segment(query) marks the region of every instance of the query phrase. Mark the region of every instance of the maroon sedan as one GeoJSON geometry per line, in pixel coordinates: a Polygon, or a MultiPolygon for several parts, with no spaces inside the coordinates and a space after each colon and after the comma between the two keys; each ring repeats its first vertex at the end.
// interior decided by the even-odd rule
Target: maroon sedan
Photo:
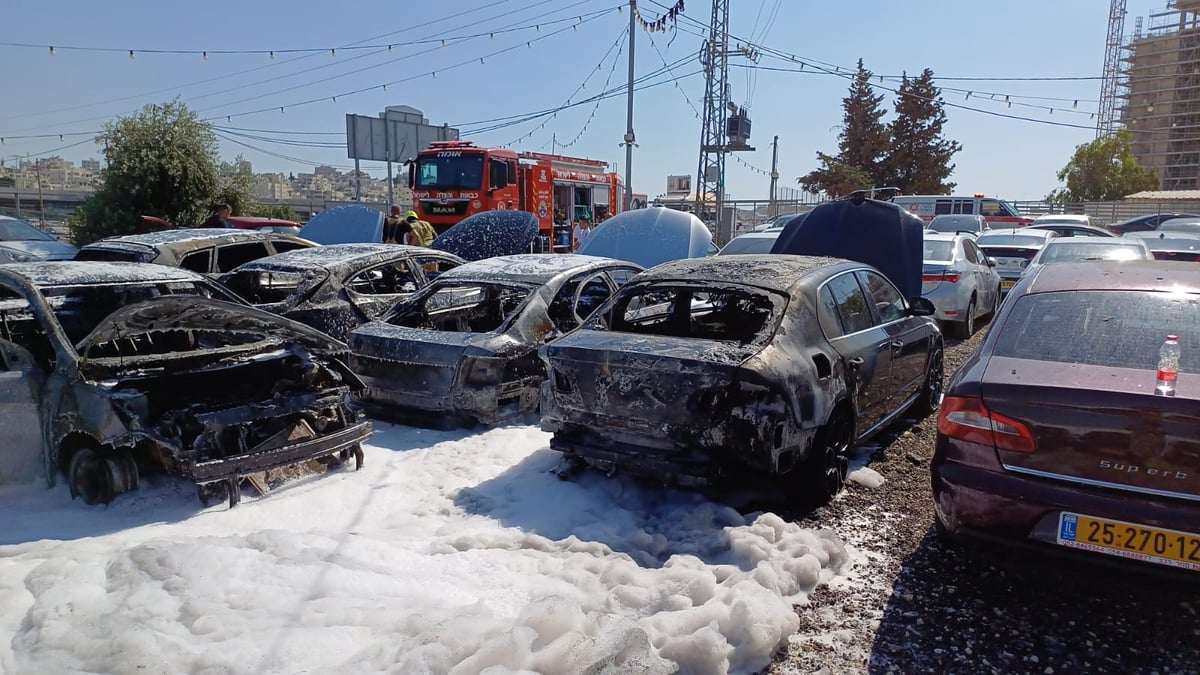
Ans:
{"type": "Polygon", "coordinates": [[[938,531],[945,536],[970,535],[1095,554],[1097,560],[1113,556],[1200,573],[1200,267],[1193,263],[1130,261],[1067,263],[1042,267],[1015,286],[981,347],[950,380],[940,412],[932,475],[938,531]],[[1179,335],[1182,353],[1175,396],[1155,395],[1159,350],[1168,334],[1179,335]]]}

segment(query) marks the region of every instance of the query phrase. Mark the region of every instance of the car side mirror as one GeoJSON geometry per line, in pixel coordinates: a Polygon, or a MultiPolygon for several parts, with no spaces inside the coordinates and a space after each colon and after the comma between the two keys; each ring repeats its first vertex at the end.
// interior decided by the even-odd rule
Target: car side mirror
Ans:
{"type": "Polygon", "coordinates": [[[917,297],[910,300],[909,309],[910,316],[932,316],[936,313],[936,309],[934,303],[926,297],[917,297]]]}
{"type": "Polygon", "coordinates": [[[990,267],[994,267],[997,265],[997,261],[992,257],[987,257],[987,265],[990,267]]]}

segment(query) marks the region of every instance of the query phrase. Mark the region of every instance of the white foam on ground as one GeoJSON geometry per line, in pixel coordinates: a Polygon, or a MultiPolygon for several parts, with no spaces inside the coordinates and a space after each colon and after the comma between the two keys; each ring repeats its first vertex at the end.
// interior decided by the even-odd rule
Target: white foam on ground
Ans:
{"type": "Polygon", "coordinates": [[[553,476],[559,457],[547,449],[548,436],[531,427],[497,429],[477,435],[382,426],[366,450],[366,467],[310,478],[228,510],[224,505],[202,510],[189,485],[161,478],[103,508],[72,502],[65,488],[0,487],[0,600],[0,672],[213,673],[462,673],[499,672],[696,673],[750,672],[763,667],[799,626],[794,607],[819,583],[827,582],[847,564],[847,551],[832,533],[803,529],[770,513],[749,517],[695,495],[587,473],[568,483],[553,476]]]}

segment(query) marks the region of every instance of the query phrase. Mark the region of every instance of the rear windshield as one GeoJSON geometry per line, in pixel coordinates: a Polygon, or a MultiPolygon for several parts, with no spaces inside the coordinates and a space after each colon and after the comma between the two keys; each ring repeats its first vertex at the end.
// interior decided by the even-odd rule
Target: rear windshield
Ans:
{"type": "Polygon", "coordinates": [[[1028,247],[1039,248],[1045,244],[1048,239],[1038,236],[1006,235],[994,236],[990,237],[985,235],[979,238],[976,243],[980,247],[985,249],[997,247],[1028,247]]]}
{"type": "Polygon", "coordinates": [[[953,242],[949,241],[933,241],[925,240],[924,245],[923,260],[938,261],[949,261],[953,259],[953,242]]]}
{"type": "Polygon", "coordinates": [[[468,283],[433,287],[427,292],[400,303],[385,320],[390,324],[403,327],[459,332],[484,333],[495,331],[521,307],[536,287],[519,284],[479,283],[468,283]]]}
{"type": "Polygon", "coordinates": [[[306,297],[328,276],[328,271],[322,270],[288,271],[256,269],[242,269],[222,278],[222,284],[252,304],[261,305],[288,302],[295,303],[306,297]]]}
{"type": "Polygon", "coordinates": [[[79,261],[120,262],[147,262],[154,255],[150,252],[141,253],[130,250],[84,247],[76,253],[74,260],[79,261]]]}
{"type": "Polygon", "coordinates": [[[738,237],[729,242],[724,248],[720,250],[719,255],[748,254],[770,253],[777,239],[773,237],[744,237],[738,237]]]}
{"type": "Polygon", "coordinates": [[[1181,371],[1200,374],[1200,295],[1141,291],[1065,291],[1020,297],[999,331],[994,353],[999,356],[1045,361],[1149,370],[1157,367],[1159,350],[1168,334],[1179,336],[1182,354],[1181,371]]]}
{"type": "Polygon", "coordinates": [[[186,280],[119,284],[46,287],[39,289],[72,344],[76,344],[89,335],[106,317],[123,307],[166,296],[195,296],[230,301],[236,300],[217,287],[186,280]]]}
{"type": "Polygon", "coordinates": [[[764,343],[770,339],[779,323],[787,303],[786,295],[747,287],[714,289],[698,286],[648,284],[624,289],[604,317],[598,317],[597,324],[602,320],[608,329],[615,332],[733,342],[745,345],[764,343]]]}
{"type": "Polygon", "coordinates": [[[1088,244],[1052,243],[1046,247],[1041,257],[1041,262],[1059,262],[1089,259],[1132,260],[1147,259],[1147,253],[1138,246],[1134,246],[1118,244],[1088,244]]]}
{"type": "Polygon", "coordinates": [[[928,227],[933,230],[944,233],[953,233],[959,231],[977,232],[980,228],[978,220],[971,218],[944,218],[938,217],[933,220],[928,227]]]}

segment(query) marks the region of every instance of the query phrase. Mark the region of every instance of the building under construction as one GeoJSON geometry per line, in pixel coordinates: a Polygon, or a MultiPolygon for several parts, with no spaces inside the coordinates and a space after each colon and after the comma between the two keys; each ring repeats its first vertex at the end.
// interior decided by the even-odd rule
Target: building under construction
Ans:
{"type": "Polygon", "coordinates": [[[1150,14],[1145,24],[1139,19],[1132,38],[1126,46],[1123,90],[1120,95],[1125,101],[1119,118],[1132,135],[1134,155],[1142,166],[1152,169],[1160,177],[1162,190],[1200,190],[1200,0],[1173,0],[1166,9],[1150,14]]]}

